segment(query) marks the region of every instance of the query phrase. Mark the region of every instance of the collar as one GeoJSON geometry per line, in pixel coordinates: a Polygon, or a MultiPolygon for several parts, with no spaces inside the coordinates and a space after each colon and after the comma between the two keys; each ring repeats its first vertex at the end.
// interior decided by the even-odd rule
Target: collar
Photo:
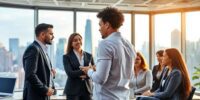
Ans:
{"type": "Polygon", "coordinates": [[[121,36],[121,33],[119,32],[115,32],[111,33],[108,37],[104,38],[107,40],[107,39],[111,39],[115,37],[116,36],[121,36]]]}
{"type": "Polygon", "coordinates": [[[44,52],[47,53],[48,49],[48,47],[36,38],[37,39],[35,39],[37,43],[41,46],[44,52]]]}

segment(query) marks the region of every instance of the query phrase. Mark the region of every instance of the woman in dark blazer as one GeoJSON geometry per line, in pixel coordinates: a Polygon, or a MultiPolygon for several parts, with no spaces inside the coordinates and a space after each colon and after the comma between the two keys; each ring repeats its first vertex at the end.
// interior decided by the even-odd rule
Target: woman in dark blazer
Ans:
{"type": "Polygon", "coordinates": [[[154,66],[152,71],[153,79],[153,83],[152,87],[150,91],[153,92],[158,89],[158,88],[160,84],[160,83],[163,73],[162,74],[163,70],[164,67],[162,65],[162,59],[164,50],[160,50],[156,52],[157,62],[158,60],[158,65],[156,65],[154,66]]]}
{"type": "Polygon", "coordinates": [[[63,57],[63,60],[64,68],[68,77],[65,88],[64,92],[65,91],[67,96],[67,100],[91,100],[92,94],[92,83],[88,76],[84,74],[84,72],[79,68],[82,67],[87,66],[94,65],[93,59],[91,54],[88,53],[82,50],[81,45],[82,47],[82,36],[78,33],[75,33],[71,34],[68,41],[67,54],[66,53],[63,57]]]}
{"type": "Polygon", "coordinates": [[[160,86],[156,91],[152,93],[153,92],[146,92],[142,95],[148,96],[152,96],[150,97],[140,97],[140,99],[138,100],[187,100],[191,91],[191,85],[187,68],[185,62],[182,57],[180,53],[177,49],[173,48],[169,48],[171,49],[166,49],[163,54],[163,58],[162,62],[168,69],[167,76],[163,78],[162,79],[160,86]]]}

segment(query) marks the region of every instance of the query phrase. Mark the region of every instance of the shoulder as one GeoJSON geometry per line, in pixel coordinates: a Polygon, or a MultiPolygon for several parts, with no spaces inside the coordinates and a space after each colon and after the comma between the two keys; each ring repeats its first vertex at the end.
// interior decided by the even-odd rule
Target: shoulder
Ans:
{"type": "Polygon", "coordinates": [[[26,50],[27,51],[33,51],[38,52],[39,50],[39,46],[34,42],[28,46],[26,50]]]}
{"type": "Polygon", "coordinates": [[[93,55],[89,53],[85,51],[84,50],[85,55],[90,57],[91,56],[93,55]]]}
{"type": "Polygon", "coordinates": [[[144,72],[148,75],[152,74],[151,73],[151,69],[150,71],[149,69],[144,72]]]}
{"type": "Polygon", "coordinates": [[[180,70],[175,68],[175,69],[172,70],[171,74],[181,75],[181,71],[180,70]]]}
{"type": "Polygon", "coordinates": [[[154,65],[153,69],[156,70],[158,69],[159,65],[154,65]]]}
{"type": "Polygon", "coordinates": [[[112,41],[108,40],[110,39],[104,39],[106,40],[102,40],[99,44],[99,46],[104,47],[111,46],[112,43],[113,45],[112,41]]]}
{"type": "Polygon", "coordinates": [[[98,51],[101,52],[111,52],[115,46],[114,47],[115,44],[111,42],[113,41],[106,40],[102,40],[99,44],[98,50],[99,49],[98,51]]]}
{"type": "Polygon", "coordinates": [[[63,58],[67,58],[73,55],[72,54],[73,51],[70,51],[70,52],[63,55],[63,58]]]}

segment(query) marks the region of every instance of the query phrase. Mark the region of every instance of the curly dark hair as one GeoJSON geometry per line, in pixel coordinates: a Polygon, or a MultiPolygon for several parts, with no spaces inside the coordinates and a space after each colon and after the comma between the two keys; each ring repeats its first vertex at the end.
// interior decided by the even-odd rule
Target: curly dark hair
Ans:
{"type": "Polygon", "coordinates": [[[110,23],[112,28],[114,29],[118,29],[121,25],[122,27],[122,25],[124,21],[124,17],[121,11],[120,11],[116,8],[110,7],[106,7],[108,8],[105,8],[100,12],[97,14],[97,17],[101,19],[102,19],[103,22],[106,23],[104,22],[109,22],[110,23]]]}

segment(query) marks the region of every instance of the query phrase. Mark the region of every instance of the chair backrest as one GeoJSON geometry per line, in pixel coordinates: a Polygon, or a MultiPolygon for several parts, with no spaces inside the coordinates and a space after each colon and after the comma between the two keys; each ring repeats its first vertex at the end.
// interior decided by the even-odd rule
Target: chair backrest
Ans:
{"type": "Polygon", "coordinates": [[[192,100],[193,96],[195,92],[196,88],[192,86],[192,89],[188,98],[188,100],[192,100]]]}

